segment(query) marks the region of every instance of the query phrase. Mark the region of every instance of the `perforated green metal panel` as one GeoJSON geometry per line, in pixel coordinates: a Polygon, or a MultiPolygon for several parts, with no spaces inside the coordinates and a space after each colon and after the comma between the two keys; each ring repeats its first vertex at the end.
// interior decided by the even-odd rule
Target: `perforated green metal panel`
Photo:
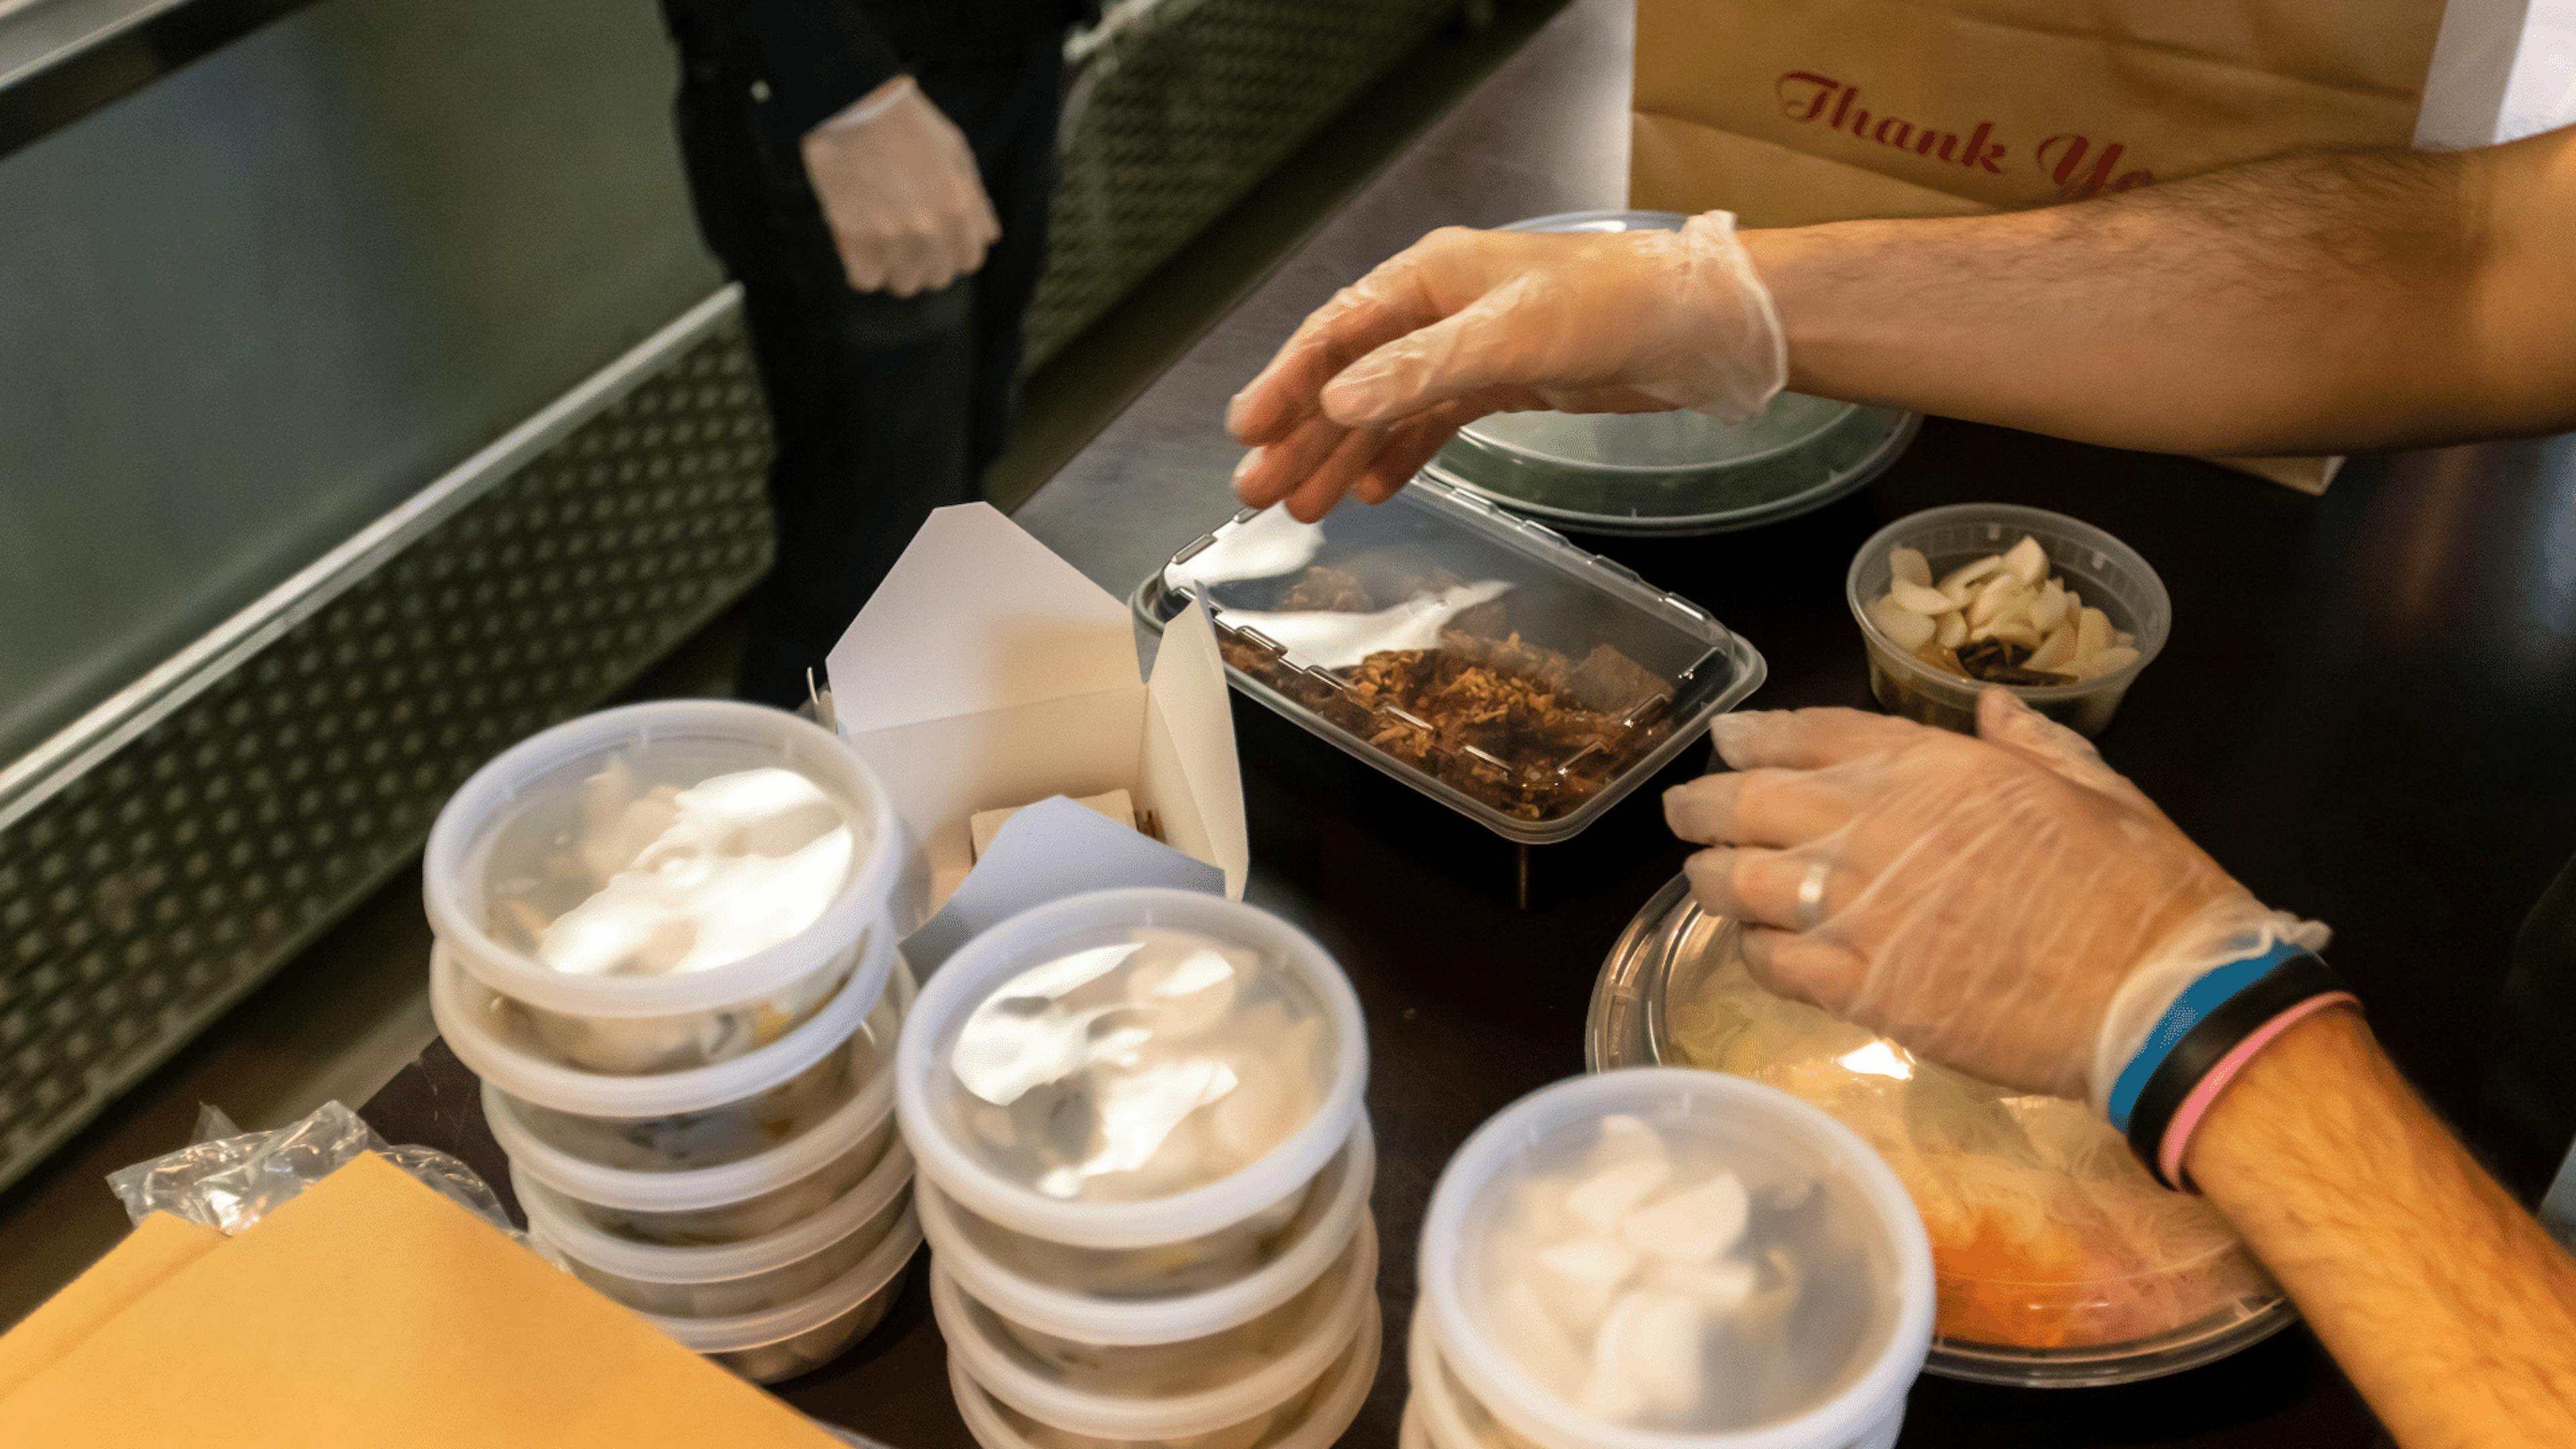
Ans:
{"type": "Polygon", "coordinates": [[[0,831],[0,1184],[10,1179],[413,856],[445,796],[484,760],[535,730],[593,705],[694,631],[760,575],[771,549],[763,482],[772,441],[739,322],[729,320],[595,415],[0,831]]]}
{"type": "Polygon", "coordinates": [[[1417,44],[1435,23],[1458,9],[1458,0],[1126,0],[1076,44],[1060,152],[1061,180],[1052,210],[1049,265],[1028,319],[1029,362],[1043,362],[1249,190],[1319,127],[1417,44]]]}

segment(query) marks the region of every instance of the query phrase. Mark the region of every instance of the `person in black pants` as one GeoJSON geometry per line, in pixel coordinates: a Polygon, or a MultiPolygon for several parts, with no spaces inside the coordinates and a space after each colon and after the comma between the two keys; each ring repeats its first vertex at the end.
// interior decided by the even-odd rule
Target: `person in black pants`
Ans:
{"type": "Polygon", "coordinates": [[[1065,31],[1083,13],[1075,0],[662,0],[683,63],[677,122],[694,204],[708,244],[743,288],[751,340],[776,424],[777,454],[769,482],[778,542],[774,567],[756,591],[737,686],[744,698],[791,708],[805,698],[807,679],[933,508],[970,501],[1006,437],[1021,354],[1020,326],[1043,263],[1065,31]]]}

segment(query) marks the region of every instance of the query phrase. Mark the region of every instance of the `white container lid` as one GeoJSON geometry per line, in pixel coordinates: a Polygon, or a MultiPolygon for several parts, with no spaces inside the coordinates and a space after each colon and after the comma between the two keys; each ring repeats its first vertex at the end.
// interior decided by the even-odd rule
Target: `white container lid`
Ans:
{"type": "Polygon", "coordinates": [[[431,928],[464,968],[495,990],[543,1010],[601,1018],[654,1017],[718,1008],[758,998],[822,968],[885,914],[907,850],[904,833],[886,791],[866,764],[830,731],[782,711],[729,700],[667,700],[607,709],[548,729],[501,754],[468,779],[442,809],[423,851],[423,895],[431,928]],[[804,775],[836,803],[854,836],[854,858],[845,879],[814,922],[789,940],[710,969],[660,976],[565,974],[496,939],[486,926],[488,871],[495,845],[531,809],[561,801],[612,759],[683,758],[707,777],[733,770],[780,766],[804,775]]]}
{"type": "Polygon", "coordinates": [[[790,1266],[830,1248],[877,1217],[913,1180],[910,1154],[894,1141],[866,1177],[819,1213],[773,1232],[734,1243],[702,1246],[674,1246],[646,1243],[604,1232],[567,1208],[560,1194],[512,1165],[512,1185],[531,1228],[565,1255],[622,1278],[651,1283],[692,1284],[726,1282],[790,1266]]]}
{"type": "Polygon", "coordinates": [[[1055,1243],[1096,1248],[1143,1247],[1200,1237],[1261,1212],[1313,1177],[1347,1138],[1361,1110],[1368,1047],[1357,998],[1337,964],[1310,936],[1265,911],[1223,898],[1182,890],[1124,889],[1067,898],[1032,909],[974,938],[943,965],[918,997],[898,1050],[895,1073],[898,1120],[924,1175],[965,1209],[1007,1228],[1055,1243]],[[1221,1179],[1164,1196],[1118,1201],[1054,1197],[996,1167],[986,1153],[964,1142],[967,1090],[951,1064],[961,1036],[981,1006],[1035,969],[1135,929],[1189,934],[1256,957],[1318,1015],[1324,1068],[1314,1110],[1292,1132],[1247,1166],[1221,1179]]]}
{"type": "Polygon", "coordinates": [[[908,1209],[882,1243],[842,1276],[803,1297],[770,1309],[716,1318],[696,1318],[638,1314],[690,1350],[702,1354],[737,1352],[787,1340],[815,1329],[856,1308],[894,1283],[922,1242],[917,1219],[908,1209]]]}
{"type": "Polygon", "coordinates": [[[972,1297],[1019,1323],[1058,1336],[1112,1346],[1169,1343],[1209,1335],[1247,1321],[1289,1300],[1329,1268],[1365,1219],[1376,1163],[1372,1131],[1365,1113],[1356,1122],[1344,1152],[1327,1164],[1316,1180],[1316,1196],[1303,1205],[1279,1256],[1241,1279],[1197,1292],[1164,1297],[1102,1296],[1063,1288],[1016,1270],[982,1250],[952,1204],[925,1178],[915,1197],[925,1230],[944,1267],[972,1297]]]}
{"type": "Polygon", "coordinates": [[[633,1120],[698,1111],[746,1099],[786,1083],[843,1047],[878,1005],[889,977],[900,972],[893,930],[882,925],[869,932],[866,958],[843,986],[816,1013],[772,1043],[741,1056],[679,1071],[634,1075],[593,1072],[567,1066],[517,1046],[495,1030],[473,998],[473,988],[444,942],[432,945],[430,1002],[435,1025],[460,1060],[487,1084],[535,1105],[595,1118],[633,1120]]]}
{"type": "Polygon", "coordinates": [[[1212,1432],[1282,1404],[1318,1380],[1354,1339],[1363,1316],[1374,1316],[1377,1244],[1373,1223],[1363,1220],[1362,1231],[1342,1256],[1339,1278],[1306,1335],[1232,1380],[1186,1394],[1146,1397],[1096,1391],[1031,1370],[1012,1348],[997,1341],[934,1253],[932,1292],[933,1311],[952,1354],[964,1358],[969,1371],[989,1394],[1036,1420],[1076,1433],[1112,1439],[1171,1439],[1212,1432]]]}
{"type": "MultiPolygon", "coordinates": [[[[1365,1313],[1357,1333],[1317,1387],[1316,1395],[1293,1424],[1264,1436],[1252,1449],[1328,1449],[1342,1440],[1374,1385],[1382,1347],[1382,1325],[1378,1313],[1365,1313]]],[[[984,1449],[1043,1449],[1009,1422],[1001,1408],[973,1378],[963,1358],[953,1348],[948,1358],[952,1393],[973,1436],[984,1449]]]]}
{"type": "Polygon", "coordinates": [[[1422,1312],[1430,1314],[1439,1351],[1461,1384],[1503,1425],[1546,1449],[1838,1449],[1873,1431],[1901,1404],[1928,1351],[1935,1299],[1929,1246],[1919,1219],[1899,1180],[1865,1141],[1826,1114],[1778,1090],[1736,1078],[1679,1068],[1650,1068],[1570,1079],[1524,1097],[1477,1130],[1446,1167],[1425,1216],[1419,1264],[1422,1312]],[[1516,1184],[1549,1169],[1598,1137],[1605,1118],[1638,1118],[1667,1138],[1725,1159],[1760,1196],[1764,1175],[1813,1183],[1839,1226],[1863,1235],[1852,1248],[1869,1260],[1871,1311],[1838,1376],[1804,1407],[1752,1427],[1669,1431],[1606,1421],[1548,1390],[1488,1326],[1489,1267],[1483,1249],[1516,1184]]]}
{"type": "MultiPolygon", "coordinates": [[[[602,1207],[649,1212],[690,1211],[745,1201],[803,1179],[823,1169],[878,1128],[892,1112],[893,1074],[881,1067],[860,1090],[819,1123],[774,1148],[733,1162],[682,1171],[646,1171],[612,1168],[576,1157],[536,1136],[493,1082],[484,1082],[482,1099],[488,1126],[514,1167],[561,1195],[602,1207]]],[[[908,1005],[910,982],[908,971],[895,973],[898,1007],[908,1005]]]]}

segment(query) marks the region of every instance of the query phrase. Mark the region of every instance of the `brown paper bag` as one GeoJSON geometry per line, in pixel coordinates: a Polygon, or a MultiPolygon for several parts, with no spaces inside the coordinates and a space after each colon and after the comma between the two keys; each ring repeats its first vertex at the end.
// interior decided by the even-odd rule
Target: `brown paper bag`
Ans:
{"type": "MultiPolygon", "coordinates": [[[[2316,145],[2403,145],[2409,141],[2443,6],[2440,0],[1638,0],[1630,204],[1685,213],[1725,207],[1753,226],[1783,226],[1860,217],[1954,215],[2080,199],[2316,145]]],[[[2310,492],[2322,491],[2337,459],[2222,460],[2310,492]]]]}

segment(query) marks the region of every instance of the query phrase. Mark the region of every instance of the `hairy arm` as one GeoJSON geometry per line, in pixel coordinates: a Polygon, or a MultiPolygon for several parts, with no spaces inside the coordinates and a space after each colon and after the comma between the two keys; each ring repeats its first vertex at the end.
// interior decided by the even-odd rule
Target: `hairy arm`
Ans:
{"type": "Polygon", "coordinates": [[[2301,1024],[2266,1049],[2227,1090],[2191,1142],[2186,1166],[2207,1197],[2234,1222],[2404,1449],[2503,1449],[2576,1444],[2576,1263],[2479,1168],[2399,1076],[2357,1015],[2333,1010],[2301,1024]]]}
{"type": "Polygon", "coordinates": [[[1771,292],[1788,339],[1792,387],[2141,449],[2236,454],[2356,449],[2552,431],[2576,425],[2576,127],[2505,146],[2439,155],[2401,152],[2304,154],[2062,207],[1987,217],[1843,223],[1747,234],[1746,245],[1771,292]]]}

